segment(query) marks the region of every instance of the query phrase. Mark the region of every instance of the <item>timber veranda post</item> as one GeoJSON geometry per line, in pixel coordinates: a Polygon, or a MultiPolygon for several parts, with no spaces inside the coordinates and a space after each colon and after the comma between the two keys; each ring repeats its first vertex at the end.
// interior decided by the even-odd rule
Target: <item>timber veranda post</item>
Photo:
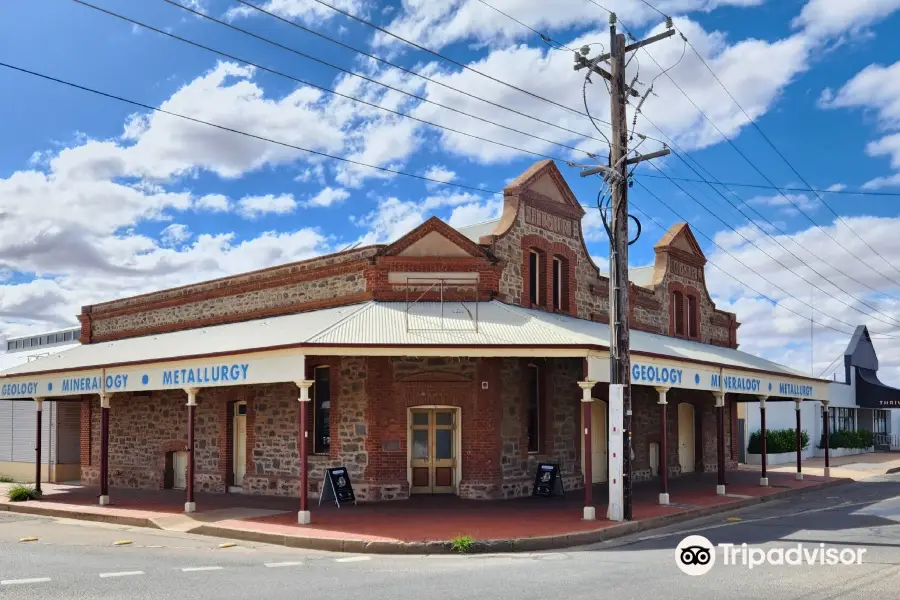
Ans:
{"type": "Polygon", "coordinates": [[[617,34],[615,22],[611,17],[610,29],[611,43],[610,61],[611,75],[611,111],[612,135],[610,156],[611,168],[616,172],[613,177],[611,230],[614,238],[610,241],[611,255],[610,302],[611,312],[611,384],[621,384],[623,397],[622,450],[623,469],[622,473],[623,517],[626,521],[632,520],[632,456],[632,412],[630,370],[629,335],[628,231],[627,162],[628,145],[625,72],[626,62],[626,37],[622,34],[617,34]]]}

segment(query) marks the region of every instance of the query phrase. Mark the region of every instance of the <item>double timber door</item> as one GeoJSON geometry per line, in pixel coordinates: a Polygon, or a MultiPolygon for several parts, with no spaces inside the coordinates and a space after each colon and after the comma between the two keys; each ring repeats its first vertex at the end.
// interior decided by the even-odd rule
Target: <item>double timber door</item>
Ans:
{"type": "Polygon", "coordinates": [[[410,457],[410,493],[415,494],[455,494],[458,472],[458,413],[456,408],[417,408],[410,410],[410,428],[409,435],[410,457]]]}

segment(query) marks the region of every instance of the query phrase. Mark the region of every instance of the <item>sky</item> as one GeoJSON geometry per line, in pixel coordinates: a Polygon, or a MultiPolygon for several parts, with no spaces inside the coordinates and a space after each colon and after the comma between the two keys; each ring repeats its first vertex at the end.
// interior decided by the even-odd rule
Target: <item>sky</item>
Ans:
{"type": "Polygon", "coordinates": [[[635,98],[628,111],[632,150],[651,153],[667,143],[675,153],[637,167],[628,199],[643,228],[628,257],[634,267],[653,263],[653,245],[673,222],[688,221],[707,256],[707,288],[720,308],[738,313],[740,349],[812,374],[831,376],[855,326],[867,324],[880,354],[882,379],[900,386],[900,39],[900,0],[401,0],[89,0],[47,0],[0,5],[0,116],[0,338],[71,326],[83,305],[304,259],[358,245],[393,241],[434,214],[457,227],[497,217],[505,184],[538,160],[554,158],[576,195],[589,208],[582,229],[601,270],[609,247],[595,204],[602,181],[579,177],[579,165],[602,162],[608,151],[609,94],[603,80],[573,69],[573,50],[587,45],[590,58],[609,49],[609,9],[635,40],[666,31],[663,14],[671,16],[678,34],[635,53],[626,78],[645,99],[637,115],[635,98]],[[98,95],[32,74],[48,76],[138,103],[98,95]]]}

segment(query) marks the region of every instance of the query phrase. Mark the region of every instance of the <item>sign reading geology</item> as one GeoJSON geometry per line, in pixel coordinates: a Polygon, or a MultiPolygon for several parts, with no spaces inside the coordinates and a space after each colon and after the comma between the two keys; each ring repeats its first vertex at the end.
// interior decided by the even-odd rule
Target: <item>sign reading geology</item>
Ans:
{"type": "Polygon", "coordinates": [[[676,385],[681,385],[683,380],[683,369],[680,368],[634,363],[632,365],[632,381],[643,383],[676,385]]]}

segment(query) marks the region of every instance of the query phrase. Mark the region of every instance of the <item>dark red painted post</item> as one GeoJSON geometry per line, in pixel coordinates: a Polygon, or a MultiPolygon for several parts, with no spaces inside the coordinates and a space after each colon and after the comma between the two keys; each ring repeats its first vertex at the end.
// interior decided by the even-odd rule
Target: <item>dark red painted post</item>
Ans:
{"type": "Polygon", "coordinates": [[[194,496],[195,464],[195,421],[196,395],[199,390],[193,389],[187,390],[188,396],[188,456],[185,512],[191,513],[196,511],[196,506],[194,496]]]}
{"type": "Polygon", "coordinates": [[[760,486],[768,486],[767,469],[767,458],[766,435],[766,405],[767,397],[760,397],[760,416],[761,456],[761,473],[760,486]]]}
{"type": "Polygon", "coordinates": [[[725,397],[725,393],[719,392],[715,394],[716,400],[717,436],[717,468],[718,472],[717,487],[717,495],[725,495],[725,418],[724,413],[725,405],[724,401],[725,397]]]}
{"type": "Polygon", "coordinates": [[[796,410],[796,430],[795,434],[796,444],[796,464],[797,470],[795,478],[799,481],[803,479],[802,472],[802,441],[801,416],[802,400],[795,400],[796,410]]]}
{"type": "Polygon", "coordinates": [[[659,503],[664,506],[669,504],[668,483],[668,455],[667,432],[667,394],[668,388],[656,388],[659,394],[660,418],[659,467],[658,465],[660,482],[659,503]]]}
{"type": "Polygon", "coordinates": [[[822,401],[823,411],[823,415],[824,423],[823,427],[824,437],[825,463],[824,474],[825,478],[830,477],[830,459],[829,455],[830,437],[830,433],[829,431],[830,425],[828,401],[822,401]]]}
{"type": "Polygon", "coordinates": [[[313,382],[305,380],[297,383],[300,388],[300,423],[299,427],[300,447],[300,488],[299,493],[300,505],[300,509],[298,513],[298,524],[309,524],[311,521],[311,516],[308,505],[308,433],[307,428],[309,396],[309,391],[313,382]]]}
{"type": "Polygon", "coordinates": [[[109,429],[110,395],[103,393],[101,396],[101,446],[100,469],[100,495],[99,502],[101,506],[109,505],[108,474],[109,429]]]}
{"type": "Polygon", "coordinates": [[[43,399],[35,399],[36,415],[36,430],[35,445],[36,461],[35,468],[36,472],[35,477],[35,491],[39,494],[41,491],[42,465],[42,409],[43,399]]]}

